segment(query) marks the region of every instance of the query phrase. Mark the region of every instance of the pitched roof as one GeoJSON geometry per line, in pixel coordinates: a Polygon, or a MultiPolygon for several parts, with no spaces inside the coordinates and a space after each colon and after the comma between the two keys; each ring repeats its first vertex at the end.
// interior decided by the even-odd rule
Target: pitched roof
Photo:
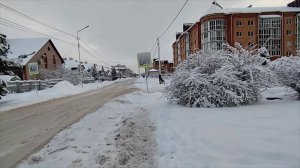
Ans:
{"type": "Polygon", "coordinates": [[[229,14],[234,13],[256,13],[273,12],[300,12],[300,8],[294,7],[251,7],[249,8],[230,8],[224,9],[225,13],[229,14]]]}
{"type": "Polygon", "coordinates": [[[215,14],[225,13],[223,9],[219,6],[214,4],[211,4],[211,5],[208,9],[203,15],[204,16],[208,15],[215,14]]]}
{"type": "Polygon", "coordinates": [[[224,13],[225,14],[243,13],[256,13],[273,12],[300,12],[300,8],[294,7],[284,7],[286,6],[280,7],[257,7],[239,8],[229,8],[223,9],[219,6],[215,4],[211,4],[211,5],[208,9],[203,15],[203,17],[207,16],[208,15],[224,13]]]}
{"type": "Polygon", "coordinates": [[[7,39],[7,42],[10,46],[9,52],[6,56],[10,59],[17,59],[20,63],[21,65],[25,65],[34,55],[36,53],[51,39],[45,38],[24,38],[22,39],[7,39]],[[22,56],[27,55],[23,58],[18,57],[21,56],[22,56]]]}

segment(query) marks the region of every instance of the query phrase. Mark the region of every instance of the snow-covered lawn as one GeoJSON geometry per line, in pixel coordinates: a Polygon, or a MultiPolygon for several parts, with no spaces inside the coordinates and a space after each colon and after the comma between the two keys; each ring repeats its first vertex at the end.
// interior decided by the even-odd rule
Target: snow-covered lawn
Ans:
{"type": "MultiPolygon", "coordinates": [[[[257,104],[239,107],[227,108],[189,108],[170,103],[163,97],[162,92],[164,85],[158,85],[158,79],[153,79],[149,78],[149,93],[143,92],[136,92],[126,95],[120,97],[96,111],[57,135],[54,139],[39,152],[30,156],[28,160],[23,162],[19,167],[100,167],[104,165],[111,165],[104,162],[111,162],[112,166],[117,150],[114,144],[114,139],[124,120],[136,113],[140,113],[141,109],[147,112],[157,128],[154,133],[157,144],[157,150],[155,157],[158,163],[158,167],[165,168],[205,168],[211,167],[224,168],[232,167],[259,168],[296,168],[300,167],[300,103],[292,93],[292,91],[282,88],[269,89],[263,93],[264,96],[281,97],[283,100],[274,100],[272,101],[264,100],[257,104]],[[108,158],[106,154],[111,154],[108,158]]],[[[146,92],[145,78],[141,78],[136,81],[135,86],[140,88],[146,92]]]]}
{"type": "Polygon", "coordinates": [[[66,81],[63,81],[58,83],[51,88],[50,88],[43,90],[37,91],[39,92],[34,91],[22,93],[15,93],[9,94],[3,97],[0,101],[0,113],[4,111],[19,107],[20,107],[46,101],[57,98],[74,95],[96,89],[109,85],[117,81],[123,80],[127,80],[125,79],[120,79],[115,81],[110,81],[98,82],[87,84],[83,84],[83,88],[81,88],[80,84],[75,86],[70,83],[66,81]]]}

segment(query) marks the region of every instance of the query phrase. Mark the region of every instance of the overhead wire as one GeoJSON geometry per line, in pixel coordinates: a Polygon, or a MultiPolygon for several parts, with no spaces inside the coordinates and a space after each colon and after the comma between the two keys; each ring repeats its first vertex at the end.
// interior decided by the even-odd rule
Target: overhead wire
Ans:
{"type": "Polygon", "coordinates": [[[25,30],[34,32],[44,36],[46,36],[57,40],[60,41],[71,44],[72,44],[72,45],[76,43],[74,43],[60,39],[55,37],[48,34],[43,33],[39,31],[33,29],[22,25],[12,21],[10,21],[1,17],[0,16],[0,21],[3,23],[5,23],[15,27],[18,27],[20,29],[25,29],[25,30]]]}
{"type": "MultiPolygon", "coordinates": [[[[42,35],[45,36],[52,38],[52,39],[60,41],[68,44],[73,46],[77,46],[77,44],[75,43],[69,42],[52,36],[38,31],[27,27],[16,23],[5,19],[0,17],[0,25],[3,25],[12,28],[28,33],[32,34],[36,36],[42,35]]],[[[92,53],[87,49],[83,46],[80,47],[89,55],[93,57],[97,60],[106,64],[106,65],[110,65],[109,63],[104,60],[100,59],[94,54],[92,53]]]]}
{"type": "Polygon", "coordinates": [[[172,21],[168,26],[166,29],[158,38],[161,38],[169,29],[175,21],[186,5],[189,0],[186,0],[185,2],[175,17],[172,21]]]}
{"type": "MultiPolygon", "coordinates": [[[[40,35],[46,36],[54,39],[60,41],[76,46],[76,44],[74,43],[69,42],[55,37],[38,31],[30,28],[2,18],[1,19],[5,21],[1,23],[0,24],[12,28],[28,33],[35,35],[35,36],[40,35]]],[[[78,37],[74,35],[59,29],[40,21],[29,16],[23,13],[1,3],[0,2],[0,7],[11,12],[23,17],[34,22],[42,25],[60,32],[73,37],[77,38],[78,37]]],[[[106,61],[97,59],[97,57],[89,51],[87,50],[91,50],[93,51],[99,55],[103,55],[101,54],[100,54],[96,51],[90,47],[88,43],[81,40],[89,49],[84,48],[84,46],[81,47],[87,52],[87,53],[95,58],[100,61],[105,63],[105,64],[109,65],[106,61]]]]}
{"type": "MultiPolygon", "coordinates": [[[[85,44],[88,48],[98,55],[104,57],[104,55],[100,53],[91,47],[86,41],[82,40],[80,40],[81,42],[85,44]]],[[[110,61],[111,61],[110,58],[105,58],[108,59],[110,61]]]]}
{"type": "Polygon", "coordinates": [[[28,19],[32,21],[40,24],[47,27],[55,30],[65,34],[76,38],[76,36],[74,35],[59,29],[45,23],[31,17],[21,12],[16,10],[1,3],[0,2],[0,7],[4,9],[14,13],[18,15],[28,19]]]}
{"type": "MultiPolygon", "coordinates": [[[[157,40],[156,40],[155,41],[154,45],[151,50],[151,54],[154,48],[155,45],[157,50],[158,47],[157,45],[158,43],[158,41],[157,41],[159,39],[163,36],[166,34],[164,33],[168,33],[167,32],[173,24],[180,14],[188,2],[190,0],[186,0],[185,2],[180,9],[174,18],[164,31],[160,36],[159,35],[157,39],[157,40]]],[[[153,56],[153,58],[155,54],[154,52],[153,56]]]]}

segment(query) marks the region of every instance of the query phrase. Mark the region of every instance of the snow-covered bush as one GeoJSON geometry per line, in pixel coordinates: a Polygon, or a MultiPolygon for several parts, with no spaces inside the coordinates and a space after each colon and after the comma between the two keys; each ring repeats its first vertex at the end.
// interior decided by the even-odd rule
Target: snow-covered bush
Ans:
{"type": "Polygon", "coordinates": [[[298,92],[300,97],[300,57],[298,56],[292,56],[288,57],[283,57],[276,60],[271,63],[272,71],[273,69],[282,84],[286,86],[290,87],[298,92]]]}
{"type": "Polygon", "coordinates": [[[236,46],[232,47],[228,45],[226,50],[216,51],[200,51],[197,53],[188,57],[185,61],[178,65],[171,82],[170,86],[166,87],[165,94],[170,100],[176,100],[179,104],[194,107],[215,107],[236,106],[254,103],[260,99],[260,87],[266,87],[271,83],[277,81],[267,65],[261,65],[265,62],[269,61],[265,58],[261,57],[257,51],[255,54],[244,50],[240,45],[236,44],[236,46]]]}

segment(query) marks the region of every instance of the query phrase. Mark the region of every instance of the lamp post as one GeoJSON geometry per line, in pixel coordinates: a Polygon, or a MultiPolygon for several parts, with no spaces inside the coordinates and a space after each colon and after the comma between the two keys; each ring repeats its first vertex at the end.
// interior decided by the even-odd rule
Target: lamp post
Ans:
{"type": "Polygon", "coordinates": [[[79,36],[78,37],[79,32],[89,27],[89,26],[90,25],[86,26],[83,28],[77,31],[77,35],[78,47],[79,61],[79,75],[81,79],[80,78],[81,87],[83,87],[83,76],[81,68],[82,68],[81,63],[80,51],[80,47],[79,36]]]}

